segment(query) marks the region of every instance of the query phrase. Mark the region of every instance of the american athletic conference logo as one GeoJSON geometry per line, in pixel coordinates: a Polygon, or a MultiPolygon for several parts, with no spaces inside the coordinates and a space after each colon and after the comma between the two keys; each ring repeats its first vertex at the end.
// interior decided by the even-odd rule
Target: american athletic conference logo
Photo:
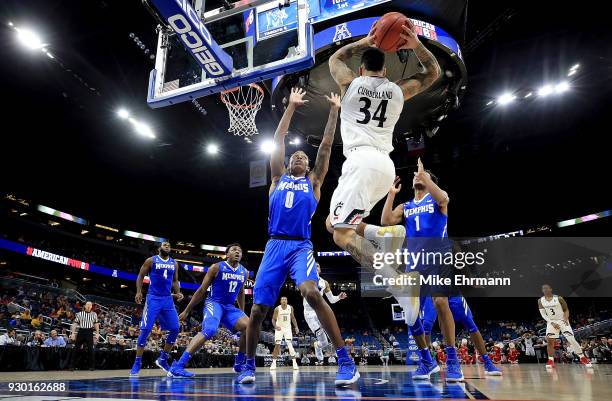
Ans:
{"type": "Polygon", "coordinates": [[[352,33],[349,31],[346,23],[341,23],[343,24],[336,25],[333,40],[335,42],[343,40],[352,37],[352,33]]]}

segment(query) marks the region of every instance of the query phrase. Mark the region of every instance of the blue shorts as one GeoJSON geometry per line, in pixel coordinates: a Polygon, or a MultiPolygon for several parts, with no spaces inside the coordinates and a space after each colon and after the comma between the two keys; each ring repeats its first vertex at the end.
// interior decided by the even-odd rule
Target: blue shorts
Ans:
{"type": "MultiPolygon", "coordinates": [[[[455,322],[461,324],[469,333],[473,333],[479,331],[473,319],[472,313],[465,299],[461,296],[457,296],[453,297],[449,297],[449,306],[455,322]]],[[[437,314],[431,297],[421,297],[421,316],[424,332],[428,336],[430,333],[437,317],[437,314]]]]}
{"type": "Polygon", "coordinates": [[[161,297],[149,295],[146,300],[140,325],[140,329],[146,329],[151,330],[156,320],[158,320],[162,329],[165,330],[178,330],[180,326],[178,316],[172,296],[161,297]]]}
{"type": "Polygon", "coordinates": [[[242,317],[246,317],[245,313],[234,305],[232,304],[222,304],[218,302],[207,300],[204,305],[203,314],[204,316],[202,324],[202,333],[208,332],[209,333],[216,333],[220,323],[224,325],[223,326],[233,332],[237,323],[242,317]]]}
{"type": "Polygon", "coordinates": [[[318,276],[313,253],[312,243],[308,240],[290,240],[270,239],[267,243],[264,252],[264,256],[256,276],[253,292],[254,296],[254,304],[270,306],[274,306],[277,300],[280,290],[284,283],[288,274],[295,282],[298,287],[306,280],[312,280],[318,283],[318,276]]]}

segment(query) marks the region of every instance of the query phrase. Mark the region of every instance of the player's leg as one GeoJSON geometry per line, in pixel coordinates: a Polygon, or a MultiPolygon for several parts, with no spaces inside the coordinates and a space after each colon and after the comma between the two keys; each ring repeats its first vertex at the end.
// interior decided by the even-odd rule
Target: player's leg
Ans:
{"type": "Polygon", "coordinates": [[[193,355],[199,351],[206,341],[214,337],[218,329],[223,312],[222,306],[215,302],[207,300],[204,306],[204,316],[202,322],[202,331],[193,337],[188,346],[179,359],[173,362],[168,373],[168,377],[184,377],[188,378],[196,375],[191,372],[186,371],[185,368],[193,355]]]}
{"type": "Polygon", "coordinates": [[[299,366],[297,364],[297,359],[296,361],[297,354],[293,346],[292,340],[293,340],[291,329],[292,328],[288,328],[283,330],[283,337],[285,340],[290,356],[292,360],[292,365],[294,370],[298,370],[299,366]]]}
{"type": "Polygon", "coordinates": [[[573,351],[580,359],[581,364],[588,368],[592,367],[590,360],[584,355],[582,348],[578,342],[575,338],[573,331],[570,325],[562,321],[559,323],[561,330],[561,332],[569,343],[573,351]]]}
{"type": "Polygon", "coordinates": [[[438,317],[439,325],[447,348],[445,349],[447,357],[446,363],[447,367],[447,375],[446,380],[451,382],[456,381],[463,381],[463,376],[457,355],[457,351],[455,347],[455,323],[449,306],[448,297],[446,296],[434,296],[433,301],[438,317]]]}
{"type": "Polygon", "coordinates": [[[425,335],[425,330],[427,327],[429,334],[431,331],[431,327],[435,318],[435,311],[431,297],[424,297],[420,303],[421,307],[421,317],[418,317],[413,325],[409,326],[411,333],[419,350],[419,365],[411,377],[415,380],[429,380],[431,375],[440,371],[438,364],[433,359],[430,352],[425,335]]]}
{"type": "Polygon", "coordinates": [[[158,358],[156,359],[155,364],[161,369],[168,373],[170,369],[168,362],[168,354],[174,346],[180,329],[180,325],[177,312],[172,297],[168,297],[160,311],[158,316],[162,329],[167,330],[168,332],[165,341],[163,349],[158,358]]]}
{"type": "Polygon", "coordinates": [[[274,328],[274,346],[272,354],[272,361],[270,367],[271,370],[275,370],[277,367],[276,363],[277,361],[278,356],[280,352],[282,340],[283,340],[283,334],[282,330],[276,330],[276,328],[274,328]]]}
{"type": "Polygon", "coordinates": [[[336,377],[335,384],[340,385],[350,384],[356,382],[360,376],[353,361],[349,356],[343,339],[335,316],[330,306],[323,299],[320,293],[317,285],[318,281],[318,275],[310,241],[304,241],[299,243],[290,258],[290,273],[300,291],[302,296],[308,303],[315,312],[323,328],[328,335],[337,352],[339,369],[336,377]]]}
{"type": "Polygon", "coordinates": [[[144,306],[141,320],[139,328],[140,328],[140,332],[137,341],[136,357],[130,372],[130,376],[138,376],[142,362],[142,355],[143,355],[147,340],[150,334],[162,305],[153,298],[147,298],[144,306]]]}
{"type": "Polygon", "coordinates": [[[246,331],[246,362],[242,370],[236,379],[236,383],[243,384],[253,383],[255,380],[255,354],[260,334],[262,324],[269,310],[275,303],[281,288],[285,281],[288,271],[288,267],[284,260],[287,253],[287,243],[292,241],[273,240],[269,240],[264,251],[264,255],[257,274],[253,291],[253,303],[246,331]]]}
{"type": "Polygon", "coordinates": [[[315,313],[312,311],[306,312],[305,310],[304,318],[311,332],[315,335],[316,339],[313,343],[313,346],[315,351],[315,355],[317,359],[316,365],[322,365],[324,360],[323,350],[329,343],[329,339],[327,335],[321,325],[315,313]]]}
{"type": "Polygon", "coordinates": [[[555,367],[554,359],[555,351],[555,344],[557,339],[559,338],[560,328],[556,321],[557,327],[553,326],[553,322],[548,322],[546,330],[547,346],[547,350],[548,358],[546,365],[546,369],[551,369],[555,367]]]}
{"type": "Polygon", "coordinates": [[[239,350],[235,358],[233,370],[237,373],[241,372],[246,360],[246,330],[248,326],[249,319],[243,311],[233,305],[223,305],[224,312],[221,321],[222,325],[233,333],[240,333],[239,346],[239,350]]]}

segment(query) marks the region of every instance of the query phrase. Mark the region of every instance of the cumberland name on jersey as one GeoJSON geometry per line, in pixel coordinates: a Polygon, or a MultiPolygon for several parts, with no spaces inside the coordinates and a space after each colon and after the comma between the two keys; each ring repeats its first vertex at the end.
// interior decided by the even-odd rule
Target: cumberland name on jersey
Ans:
{"type": "Polygon", "coordinates": [[[210,294],[207,299],[213,301],[223,304],[230,305],[234,305],[238,295],[247,277],[247,271],[245,267],[239,264],[236,269],[232,268],[226,261],[219,263],[219,270],[217,275],[211,285],[210,294]]]}
{"type": "Polygon", "coordinates": [[[409,238],[408,243],[408,249],[413,252],[417,252],[423,249],[437,249],[448,246],[448,241],[438,240],[442,238],[447,238],[447,216],[441,212],[440,208],[428,192],[421,200],[417,201],[413,199],[411,201],[404,203],[404,214],[406,230],[406,237],[409,238]],[[421,238],[421,240],[415,240],[415,238],[421,238]]]}
{"type": "Polygon", "coordinates": [[[390,153],[393,149],[392,143],[394,127],[400,116],[404,103],[403,93],[400,87],[396,84],[383,77],[376,77],[362,76],[354,79],[349,86],[342,100],[341,117],[341,135],[343,142],[345,157],[349,149],[360,146],[371,146],[390,153]]]}
{"type": "Polygon", "coordinates": [[[282,236],[306,239],[310,239],[311,233],[311,219],[316,209],[317,204],[311,182],[308,177],[295,177],[288,175],[283,175],[269,198],[269,227],[268,232],[270,236],[282,236]]]}
{"type": "Polygon", "coordinates": [[[172,285],[176,268],[175,260],[170,257],[165,260],[158,255],[152,256],[152,261],[153,261],[149,275],[150,282],[147,295],[158,296],[171,296],[172,289],[172,285]]]}

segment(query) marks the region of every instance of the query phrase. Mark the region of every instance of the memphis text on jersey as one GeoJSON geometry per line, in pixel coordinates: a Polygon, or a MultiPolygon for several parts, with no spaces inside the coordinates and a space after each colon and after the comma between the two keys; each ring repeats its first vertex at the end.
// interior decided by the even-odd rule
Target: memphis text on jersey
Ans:
{"type": "Polygon", "coordinates": [[[413,275],[401,275],[397,277],[385,277],[381,275],[375,275],[373,278],[374,285],[386,287],[391,286],[413,286],[417,285],[424,286],[468,286],[472,287],[477,286],[511,286],[511,279],[508,277],[489,278],[485,277],[470,277],[463,275],[455,275],[453,278],[433,275],[419,275],[416,277],[413,275]]]}

